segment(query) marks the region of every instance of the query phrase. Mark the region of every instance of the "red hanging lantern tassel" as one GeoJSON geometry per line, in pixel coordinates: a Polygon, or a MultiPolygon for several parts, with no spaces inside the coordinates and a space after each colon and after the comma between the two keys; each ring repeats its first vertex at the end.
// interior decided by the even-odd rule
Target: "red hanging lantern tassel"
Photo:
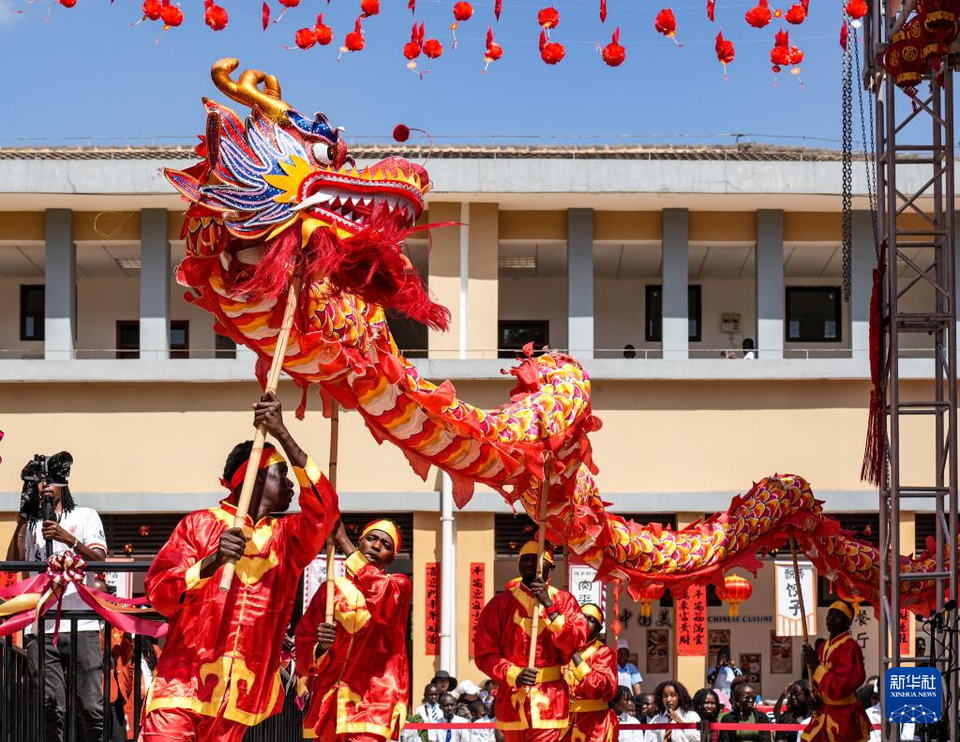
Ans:
{"type": "Polygon", "coordinates": [[[622,64],[625,60],[625,48],[619,42],[619,34],[620,30],[618,26],[612,36],[612,41],[601,50],[602,57],[605,63],[611,67],[616,67],[622,64]]]}
{"type": "Polygon", "coordinates": [[[785,21],[794,25],[800,25],[806,20],[807,14],[807,10],[804,4],[794,4],[789,9],[785,15],[785,21]]]}
{"type": "Polygon", "coordinates": [[[746,22],[751,26],[758,29],[762,28],[771,23],[772,15],[769,9],[768,0],[760,0],[759,4],[755,6],[746,12],[745,17],[746,22]]]}
{"type": "Polygon", "coordinates": [[[288,10],[298,6],[301,0],[278,0],[283,7],[281,14],[275,19],[274,23],[279,23],[282,19],[288,10]]]}
{"type": "Polygon", "coordinates": [[[461,0],[453,6],[453,13],[455,20],[450,26],[453,38],[453,48],[456,49],[458,45],[457,37],[455,32],[460,22],[467,21],[473,16],[474,10],[471,4],[465,0],[461,0]]]}
{"type": "Polygon", "coordinates": [[[206,24],[214,31],[220,31],[226,27],[229,19],[227,11],[222,7],[217,5],[211,0],[205,0],[205,10],[204,19],[206,24]]]}
{"type": "Polygon", "coordinates": [[[540,47],[541,57],[544,62],[549,65],[556,65],[565,57],[565,49],[562,44],[554,42],[548,42],[546,31],[542,30],[540,37],[540,47]]]}
{"type": "Polygon", "coordinates": [[[488,29],[486,37],[486,49],[484,57],[485,66],[482,73],[486,73],[491,63],[500,59],[503,53],[502,47],[495,41],[491,25],[488,29]]]}
{"type": "Polygon", "coordinates": [[[640,588],[637,595],[640,607],[640,616],[649,618],[651,614],[651,605],[653,601],[662,599],[666,589],[664,584],[660,582],[646,582],[640,588]]]}
{"type": "Polygon", "coordinates": [[[728,603],[728,615],[732,617],[739,615],[739,611],[740,603],[747,600],[752,596],[753,588],[751,584],[744,578],[738,575],[729,575],[725,577],[723,586],[716,587],[717,596],[722,600],[728,603]]]}
{"type": "Polygon", "coordinates": [[[707,16],[710,22],[714,22],[715,18],[715,0],[707,0],[707,16]]]}
{"type": "Polygon", "coordinates": [[[734,60],[735,54],[734,46],[732,42],[724,39],[720,31],[715,38],[715,49],[718,60],[722,64],[723,70],[724,80],[727,81],[727,73],[726,66],[734,60]]]}
{"type": "Polygon", "coordinates": [[[677,26],[675,16],[671,8],[665,8],[660,11],[656,17],[654,26],[657,32],[672,40],[678,47],[682,46],[676,38],[676,30],[677,26]]]}
{"type": "Polygon", "coordinates": [[[340,49],[337,61],[340,61],[344,52],[357,52],[362,50],[365,46],[365,40],[363,34],[361,22],[361,18],[359,16],[356,21],[354,30],[346,35],[344,44],[340,49]]]}
{"type": "Polygon", "coordinates": [[[872,386],[868,416],[868,423],[865,447],[860,478],[875,485],[880,485],[885,456],[885,421],[881,392],[882,373],[881,362],[882,335],[881,318],[881,299],[886,260],[882,258],[874,271],[870,304],[869,327],[869,355],[872,386]]]}

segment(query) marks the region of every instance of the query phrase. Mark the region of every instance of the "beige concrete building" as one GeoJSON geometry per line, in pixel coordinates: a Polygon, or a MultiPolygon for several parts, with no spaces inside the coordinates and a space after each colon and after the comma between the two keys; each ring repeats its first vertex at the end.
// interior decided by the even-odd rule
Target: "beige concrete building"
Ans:
{"type": "MultiPolygon", "coordinates": [[[[859,480],[869,398],[868,317],[874,246],[862,166],[855,174],[851,298],[843,302],[839,154],[753,146],[740,148],[543,148],[457,147],[434,149],[427,164],[436,185],[427,220],[464,224],[436,231],[432,245],[410,243],[410,254],[454,319],[445,335],[398,324],[397,337],[428,379],[453,379],[460,397],[485,407],[504,403],[511,384],[499,372],[527,339],[570,351],[582,359],[593,380],[593,405],[604,426],[593,438],[601,491],[616,512],[679,526],[724,508],[753,482],[776,471],[800,473],[845,525],[876,539],[877,493],[859,480]],[[741,345],[753,339],[757,358],[744,360],[741,345]]],[[[9,540],[19,495],[19,467],[35,453],[70,449],[76,460],[71,484],[78,501],[103,513],[112,554],[148,558],[184,512],[216,503],[223,459],[234,443],[250,435],[249,403],[258,395],[251,355],[214,335],[211,318],[183,301],[172,271],[182,254],[180,202],[158,169],[192,162],[190,149],[146,149],[0,150],[0,456],[0,540],[9,540]]],[[[534,530],[494,493],[481,490],[467,508],[452,515],[453,546],[442,543],[442,478],[435,472],[421,482],[397,449],[377,445],[354,413],[341,420],[339,483],[342,510],[357,524],[373,513],[393,513],[412,533],[396,565],[415,582],[411,645],[413,702],[442,661],[439,654],[427,654],[430,565],[453,564],[453,593],[437,596],[443,623],[444,667],[460,678],[482,680],[469,654],[471,567],[483,564],[485,600],[515,574],[515,550],[534,530]]],[[[736,621],[718,603],[708,609],[712,637],[759,671],[763,696],[773,699],[800,671],[799,640],[772,657],[773,575],[766,569],[736,621]]],[[[625,633],[648,685],[678,674],[694,690],[703,684],[705,661],[674,657],[673,607],[655,605],[650,623],[640,622],[638,606],[624,598],[619,605],[625,633]]],[[[291,421],[298,394],[289,383],[281,389],[294,433],[319,462],[326,459],[329,429],[313,396],[304,422],[291,421]]],[[[907,349],[900,370],[919,391],[932,371],[932,348],[921,343],[907,349]]],[[[923,502],[900,523],[903,544],[920,544],[933,525],[923,502]]],[[[929,430],[907,430],[903,460],[918,464],[931,455],[929,430]]],[[[871,612],[856,629],[876,666],[876,623],[871,612]]],[[[353,148],[359,162],[384,156],[379,147],[353,148]]]]}

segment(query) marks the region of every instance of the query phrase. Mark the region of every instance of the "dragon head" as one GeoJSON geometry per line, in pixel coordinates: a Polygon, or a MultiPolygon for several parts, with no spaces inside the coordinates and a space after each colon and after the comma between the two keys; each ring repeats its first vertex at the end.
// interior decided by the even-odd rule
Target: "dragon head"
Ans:
{"type": "Polygon", "coordinates": [[[166,169],[165,176],[191,205],[183,228],[188,257],[209,257],[243,251],[248,269],[234,284],[239,293],[276,295],[295,271],[305,281],[325,281],[333,290],[354,293],[369,301],[399,310],[434,327],[445,327],[449,315],[432,301],[402,251],[404,238],[425,227],[414,227],[424,210],[424,199],[432,184],[426,169],[399,157],[389,157],[358,171],[341,135],[322,112],[308,119],[282,99],[278,79],[259,70],[244,70],[235,81],[231,76],[240,63],[235,59],[223,59],[214,64],[211,75],[216,86],[231,99],[250,107],[250,115],[243,122],[232,109],[205,98],[207,115],[206,132],[198,151],[204,161],[184,170],[166,169]]]}

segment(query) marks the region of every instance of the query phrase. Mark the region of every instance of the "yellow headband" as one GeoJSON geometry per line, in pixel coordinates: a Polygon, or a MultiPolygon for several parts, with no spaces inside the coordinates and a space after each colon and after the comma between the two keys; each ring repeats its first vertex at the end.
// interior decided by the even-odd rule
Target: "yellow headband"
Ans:
{"type": "Polygon", "coordinates": [[[394,548],[394,553],[399,552],[401,545],[401,537],[398,527],[392,521],[385,519],[379,519],[371,522],[365,526],[361,534],[361,538],[374,530],[378,530],[387,534],[393,540],[394,548]]]}
{"type": "Polygon", "coordinates": [[[587,604],[582,607],[582,613],[586,616],[594,619],[602,626],[604,622],[603,617],[599,609],[594,604],[587,604]]]}
{"type": "Polygon", "coordinates": [[[828,610],[838,610],[848,617],[849,620],[853,621],[855,617],[854,615],[853,608],[846,602],[841,600],[837,600],[830,605],[828,610]]]}
{"type": "Polygon", "coordinates": [[[281,453],[277,449],[273,448],[270,452],[269,456],[262,460],[259,469],[263,470],[274,464],[286,463],[285,459],[281,453]]]}
{"type": "MultiPolygon", "coordinates": [[[[518,555],[520,557],[529,554],[539,555],[540,551],[538,542],[532,540],[527,542],[522,546],[518,555]]],[[[554,564],[553,554],[550,550],[545,548],[543,555],[544,561],[552,565],[554,564]]]]}

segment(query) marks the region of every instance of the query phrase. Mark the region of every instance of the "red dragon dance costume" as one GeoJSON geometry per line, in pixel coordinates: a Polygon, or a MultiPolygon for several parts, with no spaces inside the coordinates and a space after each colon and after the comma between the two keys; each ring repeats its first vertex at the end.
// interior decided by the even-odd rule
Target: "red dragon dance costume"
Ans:
{"type": "Polygon", "coordinates": [[[247,728],[282,710],[283,694],[279,671],[281,647],[303,569],[322,548],[339,515],[337,495],[314,462],[309,458],[305,468],[292,467],[300,486],[299,504],[302,512],[281,518],[265,517],[254,523],[249,515],[243,529],[249,540],[243,557],[237,562],[234,582],[228,592],[219,591],[219,570],[209,579],[200,578],[200,562],[218,549],[222,531],[232,526],[236,508],[227,498],[217,508],[192,512],[182,520],[155,559],[146,577],[146,593],[153,606],[170,620],[168,638],[144,707],[145,732],[152,728],[156,736],[145,735],[142,739],[240,740],[247,728]]]}
{"type": "Polygon", "coordinates": [[[326,588],[318,590],[296,629],[297,670],[311,695],[304,722],[303,738],[318,738],[324,741],[398,739],[406,716],[409,681],[405,638],[413,586],[405,575],[387,574],[368,562],[359,551],[354,551],[346,560],[347,577],[335,579],[334,606],[335,642],[328,650],[317,656],[317,630],[326,613],[326,588]]]}
{"type": "MultiPolygon", "coordinates": [[[[614,742],[618,739],[619,719],[608,703],[616,696],[618,681],[616,653],[597,638],[580,650],[581,664],[575,665],[571,662],[565,675],[571,694],[569,742],[614,742]]],[[[591,609],[599,615],[594,606],[585,606],[584,611],[591,609]]],[[[602,615],[598,619],[602,624],[602,615]]]]}
{"type": "Polygon", "coordinates": [[[574,651],[582,646],[588,634],[588,627],[575,597],[570,593],[548,586],[556,611],[552,618],[518,577],[507,584],[507,589],[490,600],[480,614],[475,634],[475,658],[478,668],[499,683],[502,689],[498,695],[496,707],[496,726],[505,733],[508,742],[553,742],[560,739],[569,722],[569,691],[561,673],[569,662],[574,651]],[[517,686],[517,677],[527,665],[532,625],[532,617],[534,609],[539,609],[540,615],[536,645],[535,666],[538,670],[537,684],[530,687],[517,686]]]}
{"type": "Polygon", "coordinates": [[[855,693],[866,680],[862,651],[857,641],[847,631],[823,644],[818,652],[820,663],[812,678],[821,696],[822,705],[815,713],[802,734],[802,742],[864,742],[869,739],[872,729],[869,719],[855,693]]]}

